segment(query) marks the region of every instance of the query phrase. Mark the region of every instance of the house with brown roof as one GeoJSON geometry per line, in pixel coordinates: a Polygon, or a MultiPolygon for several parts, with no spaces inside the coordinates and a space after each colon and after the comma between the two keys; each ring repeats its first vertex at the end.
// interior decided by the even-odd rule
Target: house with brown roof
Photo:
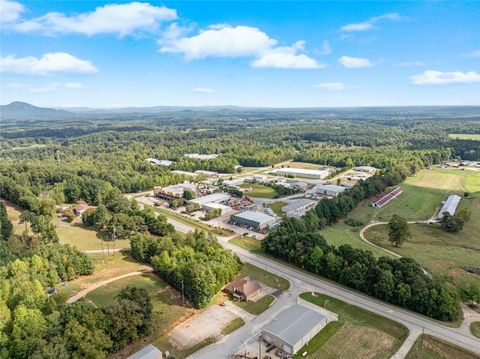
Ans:
{"type": "Polygon", "coordinates": [[[82,215],[84,212],[90,208],[87,204],[83,203],[82,203],[75,205],[73,208],[74,213],[78,216],[78,215],[82,215]]]}
{"type": "Polygon", "coordinates": [[[240,279],[235,280],[224,287],[224,291],[230,294],[235,298],[246,301],[250,300],[256,296],[261,292],[261,287],[259,283],[255,280],[247,276],[247,277],[240,279]]]}

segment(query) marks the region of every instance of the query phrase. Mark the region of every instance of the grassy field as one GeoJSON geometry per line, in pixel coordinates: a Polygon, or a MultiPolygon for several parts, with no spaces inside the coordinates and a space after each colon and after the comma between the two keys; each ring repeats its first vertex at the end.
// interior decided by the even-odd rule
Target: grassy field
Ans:
{"type": "Polygon", "coordinates": [[[250,197],[264,198],[271,199],[275,197],[276,191],[272,188],[261,184],[255,183],[244,183],[239,187],[246,188],[252,188],[252,191],[245,193],[250,197]]]}
{"type": "Polygon", "coordinates": [[[232,239],[229,242],[239,247],[247,250],[254,253],[260,253],[262,252],[261,247],[261,241],[252,238],[247,236],[240,236],[232,239]]]}
{"type": "Polygon", "coordinates": [[[223,335],[227,335],[233,332],[241,327],[245,324],[244,320],[241,318],[237,318],[233,320],[222,329],[222,333],[223,335]]]}
{"type": "MultiPolygon", "coordinates": [[[[475,277],[465,272],[461,267],[465,265],[480,265],[480,207],[480,172],[466,171],[455,169],[437,169],[424,169],[414,176],[407,179],[401,186],[405,192],[382,208],[376,209],[370,206],[368,201],[362,203],[350,213],[348,217],[357,220],[364,225],[373,220],[378,221],[388,221],[393,214],[400,214],[408,220],[425,220],[431,217],[441,204],[448,194],[455,193],[463,195],[464,192],[470,192],[470,197],[462,199],[459,208],[469,208],[472,213],[472,218],[466,225],[464,230],[457,234],[448,234],[436,226],[418,224],[410,225],[413,236],[412,240],[399,249],[392,247],[387,238],[385,225],[373,227],[366,232],[367,238],[377,244],[406,256],[411,256],[416,259],[429,270],[444,273],[448,273],[462,280],[475,280],[475,277]]],[[[370,249],[376,256],[387,255],[382,251],[372,247],[361,241],[358,233],[361,227],[352,227],[340,221],[320,232],[333,245],[349,244],[357,248],[370,249]]]]}
{"type": "Polygon", "coordinates": [[[480,322],[475,322],[470,324],[470,330],[473,335],[479,338],[480,338],[480,322]]]}
{"type": "Polygon", "coordinates": [[[480,357],[463,349],[458,347],[453,344],[442,341],[428,335],[421,335],[416,341],[405,359],[479,359],[480,357]]]}
{"type": "MultiPolygon", "coordinates": [[[[102,245],[106,249],[107,244],[111,249],[115,244],[115,248],[129,248],[129,240],[117,240],[115,242],[108,242],[103,240],[98,232],[84,226],[80,223],[71,223],[62,221],[59,217],[55,216],[53,219],[59,239],[61,244],[70,244],[80,250],[102,250],[102,245]]],[[[19,223],[20,219],[21,209],[5,201],[8,215],[12,223],[16,234],[19,234],[25,231],[25,225],[19,223]]]]}
{"type": "Polygon", "coordinates": [[[480,141],[480,134],[449,134],[448,136],[451,138],[455,139],[472,140],[476,140],[480,141]]]}
{"type": "Polygon", "coordinates": [[[280,217],[284,217],[285,215],[285,214],[281,209],[287,204],[286,202],[278,201],[279,202],[274,202],[267,205],[267,207],[271,208],[275,214],[276,214],[280,217]]]}
{"type": "Polygon", "coordinates": [[[302,169],[315,169],[317,170],[321,167],[319,166],[321,165],[312,163],[296,162],[295,161],[288,163],[285,167],[295,168],[302,169]]]}
{"type": "Polygon", "coordinates": [[[87,294],[86,298],[94,303],[98,307],[107,307],[113,303],[116,297],[122,289],[128,286],[142,288],[146,290],[151,295],[153,295],[165,287],[165,284],[153,276],[147,275],[139,275],[135,276],[129,277],[115,281],[97,289],[87,294]]]}
{"type": "Polygon", "coordinates": [[[253,301],[233,301],[234,304],[250,313],[254,315],[258,315],[268,309],[274,300],[275,299],[274,297],[270,295],[266,295],[255,302],[253,301]]]}
{"type": "Polygon", "coordinates": [[[331,297],[320,294],[302,293],[301,298],[339,314],[339,321],[330,323],[318,334],[304,348],[300,349],[296,358],[355,358],[359,359],[370,358],[382,359],[390,358],[399,348],[408,335],[408,329],[402,325],[398,323],[355,306],[350,305],[331,297]],[[306,351],[308,355],[302,355],[306,351]]]}
{"type": "Polygon", "coordinates": [[[237,277],[241,278],[249,276],[266,285],[272,288],[278,289],[284,291],[289,289],[290,285],[289,281],[281,277],[271,273],[267,271],[252,265],[248,263],[244,263],[242,268],[237,277]]]}

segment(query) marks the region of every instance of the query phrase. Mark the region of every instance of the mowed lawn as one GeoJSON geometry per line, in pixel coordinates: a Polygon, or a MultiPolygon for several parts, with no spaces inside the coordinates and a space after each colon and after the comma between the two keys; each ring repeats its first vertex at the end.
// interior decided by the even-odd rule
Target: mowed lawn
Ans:
{"type": "Polygon", "coordinates": [[[269,272],[265,270],[255,266],[248,263],[243,263],[242,270],[238,273],[237,278],[243,278],[249,276],[266,285],[267,286],[284,291],[289,289],[290,285],[289,281],[279,276],[269,272]]]}
{"type": "Polygon", "coordinates": [[[307,301],[337,313],[339,317],[338,321],[331,322],[304,347],[300,349],[295,358],[324,358],[328,359],[341,358],[349,358],[364,359],[368,358],[385,359],[389,358],[396,352],[408,335],[408,329],[403,325],[355,306],[350,305],[337,299],[321,294],[304,293],[299,296],[307,301]],[[304,351],[308,353],[303,356],[304,351]]]}
{"type": "Polygon", "coordinates": [[[480,359],[480,356],[474,354],[456,346],[452,343],[448,343],[428,335],[421,335],[416,341],[405,359],[415,359],[419,358],[424,359],[480,359]]]}
{"type": "Polygon", "coordinates": [[[252,188],[252,191],[248,192],[245,192],[247,196],[260,198],[264,198],[271,199],[275,197],[276,191],[272,188],[261,184],[255,183],[244,183],[240,186],[243,188],[252,188]]]}
{"type": "Polygon", "coordinates": [[[129,277],[112,282],[91,292],[86,295],[86,298],[94,303],[98,307],[107,307],[111,305],[115,302],[115,299],[123,288],[129,287],[136,287],[145,289],[151,295],[153,295],[165,287],[165,284],[153,276],[147,275],[138,275],[129,277]]]}
{"type": "Polygon", "coordinates": [[[267,205],[267,207],[271,208],[274,213],[280,217],[284,217],[285,215],[285,214],[282,210],[282,208],[287,204],[286,202],[278,201],[279,202],[274,202],[267,205]]]}

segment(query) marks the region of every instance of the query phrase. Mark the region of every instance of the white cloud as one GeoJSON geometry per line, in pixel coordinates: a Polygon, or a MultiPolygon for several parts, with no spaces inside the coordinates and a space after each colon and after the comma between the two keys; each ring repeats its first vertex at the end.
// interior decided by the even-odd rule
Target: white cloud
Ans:
{"type": "Polygon", "coordinates": [[[36,75],[46,75],[59,72],[80,73],[94,73],[99,71],[90,61],[80,59],[70,54],[62,52],[56,52],[54,53],[46,53],[40,58],[30,56],[18,58],[13,55],[2,57],[0,63],[0,72],[36,75]]]}
{"type": "Polygon", "coordinates": [[[445,72],[428,70],[420,74],[414,75],[410,77],[411,83],[415,85],[431,85],[454,84],[464,84],[471,83],[480,82],[480,74],[474,71],[464,72],[461,71],[445,72]]]}
{"type": "Polygon", "coordinates": [[[215,92],[215,90],[211,88],[201,87],[196,87],[198,88],[193,88],[191,91],[195,93],[211,93],[215,92]]]}
{"type": "Polygon", "coordinates": [[[305,69],[320,68],[324,66],[303,53],[305,41],[298,41],[290,46],[276,46],[278,42],[256,27],[242,26],[233,26],[226,24],[219,24],[211,25],[194,36],[186,36],[190,29],[181,28],[175,23],[169,26],[158,43],[161,47],[159,51],[163,53],[181,53],[187,61],[198,59],[217,57],[231,58],[236,57],[255,57],[250,66],[260,68],[305,69]]]}
{"type": "Polygon", "coordinates": [[[70,16],[57,12],[51,12],[39,17],[16,24],[14,29],[20,32],[40,32],[51,35],[66,33],[76,33],[90,36],[97,34],[115,34],[121,37],[137,32],[142,31],[150,32],[158,30],[159,24],[163,21],[171,21],[177,18],[176,10],[161,6],[154,6],[148,3],[136,2],[132,2],[124,4],[110,4],[98,7],[92,12],[85,12],[70,16]]]}
{"type": "Polygon", "coordinates": [[[480,50],[477,50],[473,51],[465,56],[475,58],[480,58],[480,50]]]}
{"type": "Polygon", "coordinates": [[[343,90],[347,88],[345,84],[341,82],[326,82],[324,83],[319,83],[319,84],[312,86],[315,88],[328,91],[339,91],[343,90]]]}
{"type": "Polygon", "coordinates": [[[25,11],[25,7],[20,3],[15,1],[7,0],[0,0],[0,23],[5,24],[14,22],[19,19],[21,13],[25,11]]]}
{"type": "Polygon", "coordinates": [[[64,89],[84,89],[88,88],[88,87],[81,83],[77,82],[71,82],[63,83],[59,82],[55,82],[47,85],[43,87],[32,87],[29,91],[33,93],[38,93],[53,92],[58,91],[64,89]]]}
{"type": "Polygon", "coordinates": [[[373,64],[369,59],[365,58],[359,58],[347,56],[343,56],[339,58],[339,60],[340,64],[346,68],[362,68],[371,67],[374,65],[373,64]]]}
{"type": "Polygon", "coordinates": [[[410,61],[408,62],[403,62],[398,64],[398,66],[405,67],[419,67],[427,65],[424,62],[420,61],[410,61]]]}
{"type": "MultiPolygon", "coordinates": [[[[162,45],[159,52],[170,53],[182,53],[187,60],[198,59],[212,57],[229,57],[256,56],[269,49],[278,42],[268,36],[268,35],[257,28],[245,26],[233,26],[221,24],[223,25],[213,25],[202,31],[197,35],[189,37],[183,36],[175,37],[170,27],[165,36],[158,42],[162,45]]],[[[178,26],[172,29],[178,34],[178,26]]]]}
{"type": "Polygon", "coordinates": [[[16,89],[26,88],[30,88],[32,86],[28,84],[18,83],[9,83],[11,84],[7,84],[6,87],[16,89]]]}
{"type": "Polygon", "coordinates": [[[305,50],[304,49],[304,41],[298,41],[290,47],[279,47],[267,50],[257,59],[252,62],[252,67],[261,68],[270,68],[293,69],[311,69],[324,68],[325,65],[319,63],[314,59],[298,52],[305,50]]]}
{"type": "Polygon", "coordinates": [[[383,20],[387,20],[396,21],[404,18],[397,13],[388,13],[383,15],[372,17],[365,21],[357,23],[353,23],[342,26],[340,30],[347,32],[356,32],[369,30],[373,28],[376,23],[383,20]]]}

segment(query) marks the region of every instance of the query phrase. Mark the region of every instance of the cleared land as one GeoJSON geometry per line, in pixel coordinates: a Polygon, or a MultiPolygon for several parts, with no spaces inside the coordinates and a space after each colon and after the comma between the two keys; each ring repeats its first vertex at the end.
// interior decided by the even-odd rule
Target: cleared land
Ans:
{"type": "Polygon", "coordinates": [[[428,335],[422,335],[417,340],[405,359],[478,359],[480,357],[472,353],[458,347],[435,338],[428,335]]]}
{"type": "MultiPolygon", "coordinates": [[[[102,247],[107,252],[107,245],[110,249],[115,248],[129,248],[129,240],[104,241],[101,236],[97,231],[86,227],[80,223],[71,223],[63,221],[58,217],[56,215],[53,220],[54,224],[55,224],[60,243],[65,244],[69,244],[80,250],[102,250],[102,247]]],[[[20,224],[20,216],[22,209],[8,202],[5,202],[9,218],[13,224],[15,233],[20,234],[25,231],[25,224],[20,224]]]]}
{"type": "Polygon", "coordinates": [[[261,247],[261,241],[252,238],[247,236],[242,236],[231,239],[229,242],[239,247],[247,250],[254,253],[263,253],[261,247]]]}
{"type": "Polygon", "coordinates": [[[451,138],[455,139],[472,140],[476,140],[480,141],[480,134],[449,134],[448,136],[451,138]]]}
{"type": "MultiPolygon", "coordinates": [[[[393,214],[400,214],[408,220],[428,220],[440,206],[442,201],[450,194],[456,193],[461,195],[465,192],[469,192],[470,196],[461,200],[460,208],[469,208],[472,213],[472,217],[462,232],[455,234],[446,233],[437,225],[414,224],[410,225],[413,238],[399,249],[392,246],[387,240],[386,227],[381,225],[370,228],[366,233],[367,239],[379,245],[405,256],[410,256],[418,260],[421,265],[432,271],[450,274],[462,281],[467,280],[480,280],[462,269],[464,265],[480,265],[480,203],[480,172],[464,171],[457,169],[424,169],[414,176],[407,179],[401,186],[404,192],[382,208],[376,209],[369,205],[369,201],[364,201],[347,216],[364,225],[372,221],[388,221],[393,214]]],[[[358,232],[362,226],[350,226],[341,221],[321,231],[328,242],[335,245],[348,244],[358,248],[369,249],[376,255],[384,256],[388,254],[361,241],[358,232]]]]}
{"type": "Polygon", "coordinates": [[[354,358],[362,359],[371,358],[389,358],[396,352],[408,335],[408,329],[402,325],[393,321],[362,309],[345,303],[337,299],[321,294],[302,293],[301,298],[339,314],[338,321],[329,323],[324,329],[311,340],[309,344],[300,350],[295,358],[354,358]],[[301,355],[306,351],[306,356],[301,355]]]}

